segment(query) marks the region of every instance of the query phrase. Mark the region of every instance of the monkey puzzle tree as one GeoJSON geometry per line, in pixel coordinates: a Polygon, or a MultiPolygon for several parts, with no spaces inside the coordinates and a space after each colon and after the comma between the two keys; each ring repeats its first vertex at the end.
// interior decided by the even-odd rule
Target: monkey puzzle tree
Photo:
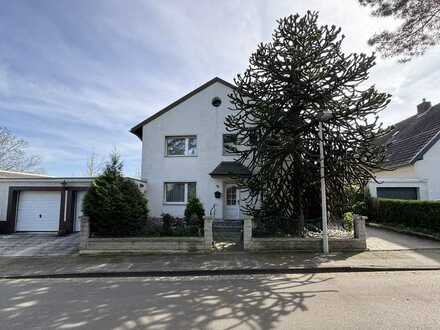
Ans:
{"type": "Polygon", "coordinates": [[[262,212],[274,213],[296,224],[296,234],[303,234],[304,212],[311,205],[319,204],[319,149],[318,126],[322,112],[329,109],[332,113],[332,118],[323,124],[326,159],[326,173],[329,207],[333,214],[337,213],[346,201],[345,187],[355,185],[362,186],[373,176],[372,169],[378,167],[384,156],[384,148],[374,143],[376,137],[381,131],[377,115],[389,102],[390,95],[376,91],[374,86],[365,86],[369,69],[375,65],[375,57],[354,53],[345,55],[340,47],[344,38],[338,27],[318,26],[318,12],[308,12],[305,16],[293,15],[279,20],[271,42],[261,43],[251,56],[249,66],[243,74],[238,74],[234,81],[237,87],[230,96],[234,113],[226,118],[226,128],[237,135],[240,142],[238,161],[247,167],[253,174],[241,181],[248,191],[246,206],[248,213],[262,212]]]}

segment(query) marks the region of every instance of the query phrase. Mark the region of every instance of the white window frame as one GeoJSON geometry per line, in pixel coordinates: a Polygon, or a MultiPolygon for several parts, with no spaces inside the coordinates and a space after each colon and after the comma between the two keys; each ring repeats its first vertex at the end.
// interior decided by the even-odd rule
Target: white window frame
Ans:
{"type": "Polygon", "coordinates": [[[197,157],[198,155],[198,139],[197,135],[168,135],[166,136],[165,137],[165,157],[197,157]],[[176,138],[185,139],[185,151],[183,155],[176,155],[168,154],[168,142],[167,144],[169,138],[176,138]],[[196,140],[196,151],[194,155],[192,155],[188,154],[189,150],[189,139],[191,138],[195,138],[196,140]]]}
{"type": "Polygon", "coordinates": [[[195,181],[165,181],[163,185],[163,204],[172,205],[186,205],[188,202],[189,184],[193,183],[195,184],[196,196],[197,198],[197,182],[195,181]],[[169,184],[184,184],[184,201],[182,202],[174,202],[172,201],[170,202],[166,200],[166,185],[169,184]]]}

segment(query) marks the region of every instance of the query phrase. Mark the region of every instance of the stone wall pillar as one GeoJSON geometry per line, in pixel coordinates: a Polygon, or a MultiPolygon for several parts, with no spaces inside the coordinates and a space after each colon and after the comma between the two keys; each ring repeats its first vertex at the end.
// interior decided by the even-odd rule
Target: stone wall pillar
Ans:
{"type": "Polygon", "coordinates": [[[356,214],[353,214],[353,220],[354,238],[357,239],[362,242],[363,248],[365,249],[367,248],[366,239],[366,224],[365,224],[367,217],[356,214]]]}
{"type": "Polygon", "coordinates": [[[244,250],[248,250],[250,247],[252,236],[252,218],[248,216],[246,216],[243,220],[243,248],[244,250]]]}
{"type": "Polygon", "coordinates": [[[90,228],[89,217],[85,216],[81,216],[83,217],[80,217],[80,249],[86,249],[88,246],[88,240],[90,236],[90,228]]]}
{"type": "Polygon", "coordinates": [[[204,219],[204,234],[205,246],[208,250],[212,249],[213,241],[213,218],[209,216],[205,216],[204,219]]]}

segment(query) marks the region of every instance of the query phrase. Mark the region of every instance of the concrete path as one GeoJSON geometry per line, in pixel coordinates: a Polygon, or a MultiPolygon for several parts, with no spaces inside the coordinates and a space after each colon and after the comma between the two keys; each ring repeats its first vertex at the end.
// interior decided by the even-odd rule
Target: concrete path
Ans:
{"type": "Polygon", "coordinates": [[[437,241],[426,238],[421,238],[416,236],[399,233],[389,230],[370,227],[367,227],[367,248],[373,251],[382,250],[401,250],[424,249],[440,249],[440,241],[437,241]]]}
{"type": "Polygon", "coordinates": [[[0,256],[50,256],[69,255],[77,253],[79,249],[79,233],[72,234],[67,236],[57,236],[56,234],[48,233],[17,233],[10,235],[0,235],[0,256]]]}
{"type": "Polygon", "coordinates": [[[234,330],[307,329],[438,329],[440,322],[440,287],[439,272],[395,272],[389,273],[322,274],[283,275],[219,276],[156,278],[127,278],[12,280],[0,280],[0,312],[1,328],[10,330],[37,329],[107,329],[122,330],[135,329],[192,330],[225,329],[234,330]]]}

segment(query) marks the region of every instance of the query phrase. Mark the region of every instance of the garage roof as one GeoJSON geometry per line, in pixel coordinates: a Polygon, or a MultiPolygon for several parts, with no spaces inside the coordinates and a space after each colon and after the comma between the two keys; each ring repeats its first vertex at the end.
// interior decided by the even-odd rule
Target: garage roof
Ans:
{"type": "Polygon", "coordinates": [[[0,178],[46,178],[50,176],[48,176],[43,174],[33,173],[23,172],[4,170],[0,170],[0,178]]]}

